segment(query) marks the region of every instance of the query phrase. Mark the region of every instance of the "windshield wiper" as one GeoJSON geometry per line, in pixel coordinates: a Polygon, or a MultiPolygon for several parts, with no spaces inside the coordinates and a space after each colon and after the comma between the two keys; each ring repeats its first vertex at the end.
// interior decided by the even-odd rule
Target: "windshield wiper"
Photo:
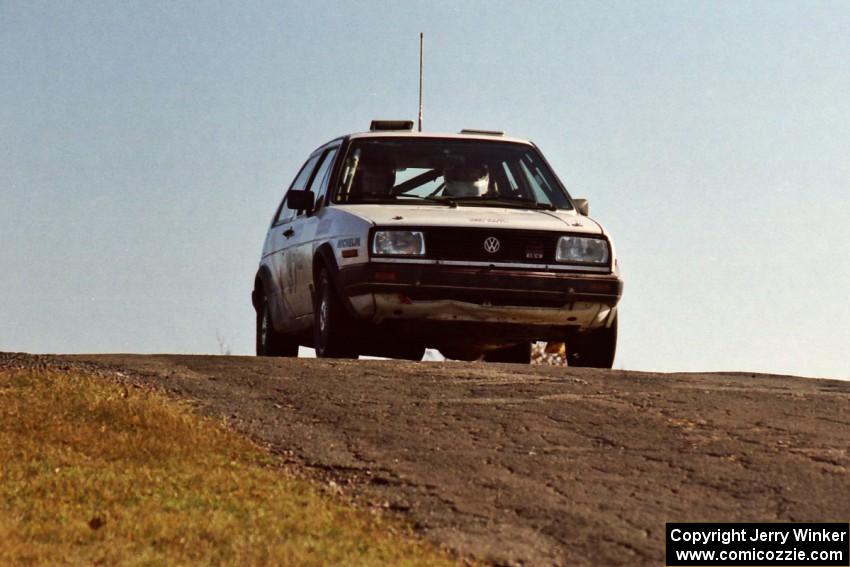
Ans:
{"type": "Polygon", "coordinates": [[[405,198],[413,198],[447,205],[453,208],[457,208],[458,204],[454,198],[442,197],[428,196],[400,194],[396,197],[405,198]]]}
{"type": "Polygon", "coordinates": [[[554,211],[558,209],[552,204],[539,202],[532,198],[524,197],[505,196],[502,195],[493,197],[481,196],[455,197],[451,198],[458,203],[462,204],[479,202],[489,204],[508,204],[525,208],[529,208],[554,211]]]}
{"type": "Polygon", "coordinates": [[[533,208],[554,211],[558,209],[552,204],[540,202],[533,198],[525,197],[504,196],[500,196],[498,200],[506,200],[519,203],[527,204],[533,208]]]}

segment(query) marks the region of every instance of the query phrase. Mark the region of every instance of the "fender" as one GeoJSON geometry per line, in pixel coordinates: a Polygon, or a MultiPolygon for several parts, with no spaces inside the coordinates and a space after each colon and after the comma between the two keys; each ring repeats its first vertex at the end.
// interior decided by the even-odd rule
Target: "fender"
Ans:
{"type": "MultiPolygon", "coordinates": [[[[356,317],[356,313],[347,298],[342,294],[342,287],[339,278],[339,268],[332,248],[330,242],[326,242],[316,249],[313,262],[313,282],[317,281],[317,278],[320,267],[325,267],[328,269],[331,282],[337,295],[341,300],[347,311],[352,317],[356,317]]],[[[316,300],[316,289],[314,283],[310,288],[311,298],[315,306],[316,300]]]]}
{"type": "Polygon", "coordinates": [[[272,283],[273,281],[271,273],[269,269],[266,265],[261,265],[255,277],[254,288],[251,295],[252,305],[257,313],[261,306],[260,300],[263,295],[267,296],[270,306],[270,316],[273,328],[280,332],[285,332],[285,327],[282,323],[282,314],[279,294],[272,292],[273,287],[272,283]]]}
{"type": "Polygon", "coordinates": [[[338,278],[339,268],[333,251],[330,242],[325,242],[316,249],[313,261],[313,284],[310,288],[311,296],[315,304],[315,295],[316,291],[315,286],[319,270],[322,266],[328,269],[331,280],[337,293],[339,293],[339,287],[338,278]]]}
{"type": "Polygon", "coordinates": [[[268,289],[268,284],[271,280],[271,275],[267,266],[261,265],[256,274],[255,277],[253,289],[251,293],[251,300],[254,310],[258,312],[261,306],[261,297],[265,290],[268,289]]]}

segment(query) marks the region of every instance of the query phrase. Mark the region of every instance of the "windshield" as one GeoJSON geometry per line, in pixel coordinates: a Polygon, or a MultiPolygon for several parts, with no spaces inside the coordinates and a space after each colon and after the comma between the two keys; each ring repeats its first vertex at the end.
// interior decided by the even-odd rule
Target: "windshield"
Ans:
{"type": "Polygon", "coordinates": [[[492,141],[437,139],[381,139],[355,139],[350,146],[333,201],[341,203],[430,202],[466,206],[489,206],[572,210],[570,200],[535,148],[526,145],[492,141]]]}

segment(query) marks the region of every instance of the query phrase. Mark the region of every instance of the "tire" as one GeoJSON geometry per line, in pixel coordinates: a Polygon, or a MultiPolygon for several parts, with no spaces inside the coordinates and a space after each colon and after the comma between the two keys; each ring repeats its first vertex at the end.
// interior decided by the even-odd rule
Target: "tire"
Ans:
{"type": "Polygon", "coordinates": [[[296,340],[288,335],[279,332],[274,329],[271,319],[269,304],[267,297],[263,295],[261,306],[257,312],[256,331],[256,355],[258,356],[298,357],[299,344],[296,340]]]}
{"type": "Polygon", "coordinates": [[[484,353],[484,361],[489,362],[511,363],[524,364],[530,364],[532,347],[530,342],[524,342],[516,345],[487,352],[484,353]]]}
{"type": "Polygon", "coordinates": [[[353,332],[354,323],[336,293],[331,282],[327,268],[321,267],[317,279],[314,332],[314,347],[318,358],[357,358],[357,353],[353,344],[353,332]]]}
{"type": "Polygon", "coordinates": [[[609,327],[592,331],[583,335],[579,335],[566,342],[568,366],[577,367],[604,368],[608,369],[612,368],[616,350],[618,329],[618,318],[615,314],[614,320],[609,327]]]}

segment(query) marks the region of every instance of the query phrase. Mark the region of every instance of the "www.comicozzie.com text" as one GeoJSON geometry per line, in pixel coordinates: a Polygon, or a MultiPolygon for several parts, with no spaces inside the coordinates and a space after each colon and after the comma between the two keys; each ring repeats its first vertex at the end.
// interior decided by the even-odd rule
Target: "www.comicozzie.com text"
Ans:
{"type": "Polygon", "coordinates": [[[725,545],[734,542],[776,542],[785,545],[792,533],[796,542],[844,542],[847,535],[847,531],[836,531],[824,529],[820,530],[814,530],[810,528],[801,528],[790,530],[765,530],[757,528],[749,529],[745,528],[733,529],[719,529],[708,531],[693,531],[676,528],[670,532],[670,540],[675,541],[683,541],[693,543],[721,543],[725,545]]]}

